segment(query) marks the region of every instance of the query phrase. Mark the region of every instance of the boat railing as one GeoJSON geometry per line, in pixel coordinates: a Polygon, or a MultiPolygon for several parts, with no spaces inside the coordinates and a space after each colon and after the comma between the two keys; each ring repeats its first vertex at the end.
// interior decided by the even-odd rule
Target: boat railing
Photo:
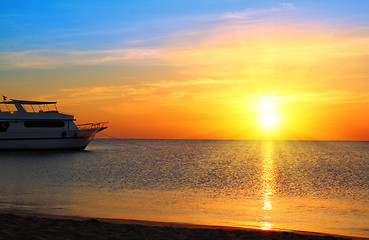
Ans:
{"type": "Polygon", "coordinates": [[[97,123],[93,123],[79,124],[77,126],[80,130],[85,129],[103,128],[106,128],[108,123],[109,122],[101,122],[97,123]]]}

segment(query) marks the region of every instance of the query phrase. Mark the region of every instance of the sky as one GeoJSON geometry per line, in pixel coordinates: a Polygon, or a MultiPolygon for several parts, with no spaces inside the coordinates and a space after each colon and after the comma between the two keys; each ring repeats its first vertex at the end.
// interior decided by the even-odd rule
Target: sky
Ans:
{"type": "Polygon", "coordinates": [[[293,1],[263,0],[259,1],[235,0],[185,0],[101,1],[0,0],[0,82],[1,94],[13,99],[57,101],[60,112],[73,113],[78,123],[108,121],[110,128],[100,133],[100,137],[163,139],[241,139],[252,140],[267,139],[290,140],[369,140],[369,0],[345,1],[297,0],[293,1]]]}

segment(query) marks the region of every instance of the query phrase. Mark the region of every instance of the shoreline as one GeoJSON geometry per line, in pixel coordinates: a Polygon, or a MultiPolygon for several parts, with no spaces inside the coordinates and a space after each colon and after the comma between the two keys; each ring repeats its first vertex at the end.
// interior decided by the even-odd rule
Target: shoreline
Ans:
{"type": "Polygon", "coordinates": [[[115,219],[73,216],[55,215],[10,211],[0,211],[0,239],[22,239],[33,235],[33,239],[74,239],[78,238],[107,239],[118,238],[131,239],[252,239],[272,239],[276,240],[281,239],[299,239],[303,240],[312,239],[330,239],[335,240],[341,239],[368,240],[369,238],[363,237],[357,237],[320,233],[300,231],[266,230],[247,228],[223,226],[204,225],[200,225],[185,223],[165,222],[149,221],[126,219],[115,219]]]}

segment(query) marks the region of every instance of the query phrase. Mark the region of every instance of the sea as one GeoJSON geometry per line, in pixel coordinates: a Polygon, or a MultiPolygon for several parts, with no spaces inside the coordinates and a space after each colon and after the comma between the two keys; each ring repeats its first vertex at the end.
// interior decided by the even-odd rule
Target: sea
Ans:
{"type": "Polygon", "coordinates": [[[369,237],[369,142],[317,141],[247,141],[215,140],[143,140],[121,139],[94,139],[85,151],[75,152],[58,151],[34,152],[0,152],[0,210],[61,215],[144,220],[253,228],[268,230],[289,230],[369,237]]]}

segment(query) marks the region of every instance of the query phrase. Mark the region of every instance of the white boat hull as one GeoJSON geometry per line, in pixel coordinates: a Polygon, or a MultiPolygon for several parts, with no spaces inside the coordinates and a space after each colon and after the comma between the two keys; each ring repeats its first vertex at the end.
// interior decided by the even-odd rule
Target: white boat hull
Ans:
{"type": "Polygon", "coordinates": [[[7,134],[6,137],[0,133],[0,150],[59,150],[68,150],[66,149],[75,150],[83,150],[89,143],[100,129],[88,129],[90,130],[66,131],[57,131],[43,132],[42,134],[34,132],[22,133],[18,133],[7,134]]]}
{"type": "Polygon", "coordinates": [[[0,140],[0,149],[3,150],[55,150],[59,149],[62,150],[71,149],[82,150],[86,147],[89,142],[88,140],[81,138],[76,138],[72,139],[40,139],[24,140],[20,140],[16,139],[4,141],[0,140]]]}

